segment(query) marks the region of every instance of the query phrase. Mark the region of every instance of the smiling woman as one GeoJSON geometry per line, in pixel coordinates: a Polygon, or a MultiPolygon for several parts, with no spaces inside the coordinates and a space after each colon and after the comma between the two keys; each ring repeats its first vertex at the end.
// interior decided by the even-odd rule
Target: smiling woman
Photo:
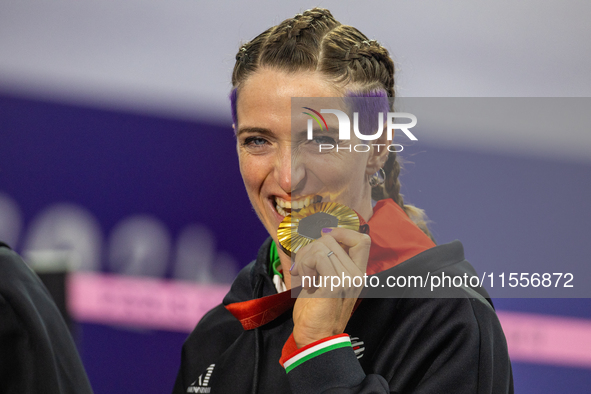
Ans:
{"type": "MultiPolygon", "coordinates": [[[[371,189],[367,183],[367,178],[382,167],[387,155],[387,150],[355,154],[344,150],[323,155],[305,155],[295,132],[292,136],[292,124],[298,124],[292,119],[291,102],[292,97],[335,97],[342,93],[320,73],[288,72],[271,68],[262,68],[248,78],[240,88],[240,98],[237,103],[238,129],[238,150],[241,171],[251,203],[269,233],[277,243],[276,233],[279,224],[290,210],[303,208],[320,195],[324,200],[335,201],[335,191],[345,189],[354,193],[339,193],[339,202],[349,206],[368,220],[372,213],[371,189]]],[[[286,272],[291,265],[287,257],[282,265],[286,272]]],[[[290,275],[286,273],[285,280],[289,287],[290,275]]],[[[305,128],[300,126],[297,130],[305,128]]]]}
{"type": "Polygon", "coordinates": [[[231,100],[240,169],[251,204],[271,237],[261,246],[257,259],[240,272],[225,300],[202,319],[186,342],[174,393],[198,392],[307,393],[338,392],[357,393],[398,392],[509,393],[513,391],[512,376],[505,338],[486,291],[465,287],[427,294],[418,285],[378,298],[360,297],[361,288],[344,278],[369,278],[369,284],[411,273],[437,274],[444,271],[449,276],[475,275],[475,271],[464,258],[460,242],[436,246],[428,230],[423,210],[405,204],[400,194],[399,171],[396,152],[382,148],[392,143],[387,133],[375,134],[380,125],[367,121],[379,112],[393,111],[394,85],[394,65],[386,49],[354,28],[337,22],[328,10],[314,8],[269,29],[241,47],[236,57],[231,100]],[[359,217],[359,231],[334,225],[320,230],[322,235],[293,253],[279,247],[278,230],[296,210],[299,214],[330,203],[348,207],[359,217]],[[314,107],[310,102],[321,103],[324,108],[358,112],[362,129],[345,141],[335,131],[341,126],[329,115],[311,132],[306,127],[314,107]],[[296,286],[305,278],[343,278],[336,289],[316,285],[296,286]],[[368,150],[350,149],[369,139],[368,150]],[[333,147],[319,150],[322,144],[333,147]]]}

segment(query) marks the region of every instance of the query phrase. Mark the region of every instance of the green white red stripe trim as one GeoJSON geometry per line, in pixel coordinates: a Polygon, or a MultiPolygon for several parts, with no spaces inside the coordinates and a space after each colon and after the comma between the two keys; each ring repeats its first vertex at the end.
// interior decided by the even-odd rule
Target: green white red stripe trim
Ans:
{"type": "Polygon", "coordinates": [[[283,363],[286,373],[289,373],[291,370],[305,362],[324,353],[340,348],[347,347],[351,347],[351,342],[350,337],[346,334],[341,334],[341,335],[330,337],[302,348],[302,349],[283,363]]]}

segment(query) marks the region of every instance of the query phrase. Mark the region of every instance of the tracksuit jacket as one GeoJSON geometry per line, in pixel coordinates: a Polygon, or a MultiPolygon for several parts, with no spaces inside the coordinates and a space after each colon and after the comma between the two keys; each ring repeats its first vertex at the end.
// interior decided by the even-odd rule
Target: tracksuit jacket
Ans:
{"type": "MultiPolygon", "coordinates": [[[[288,291],[279,295],[269,273],[270,250],[274,245],[270,237],[261,247],[257,259],[241,271],[221,304],[206,314],[183,345],[181,364],[173,393],[295,393],[513,393],[513,379],[505,338],[491,301],[483,288],[452,287],[433,292],[427,287],[385,288],[365,289],[349,321],[344,334],[328,337],[298,350],[293,339],[292,301],[288,291]]],[[[465,259],[461,242],[455,241],[448,244],[431,247],[389,268],[373,273],[384,284],[388,276],[417,275],[425,279],[430,275],[471,276],[477,274],[465,259]]],[[[394,223],[404,238],[414,231],[409,225],[396,220],[408,220],[392,204],[386,203],[373,209],[389,210],[385,223],[394,223]]],[[[381,242],[370,219],[369,224],[373,247],[381,242]]],[[[393,253],[404,259],[404,252],[393,253]]]]}
{"type": "Polygon", "coordinates": [[[66,324],[47,290],[35,273],[29,269],[22,259],[5,244],[0,241],[0,394],[92,394],[92,390],[75,346],[66,324]]]}

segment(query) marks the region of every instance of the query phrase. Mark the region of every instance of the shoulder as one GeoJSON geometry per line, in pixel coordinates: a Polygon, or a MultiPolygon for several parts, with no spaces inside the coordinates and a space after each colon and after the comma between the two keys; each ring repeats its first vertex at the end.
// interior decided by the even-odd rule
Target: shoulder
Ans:
{"type": "Polygon", "coordinates": [[[226,309],[225,305],[251,298],[252,290],[250,284],[250,279],[253,263],[251,263],[238,274],[223,302],[212,309],[204,315],[183,344],[181,358],[181,363],[175,384],[174,392],[183,393],[199,373],[203,371],[220,357],[244,332],[241,323],[226,309]]]}
{"type": "Polygon", "coordinates": [[[276,293],[275,286],[268,272],[269,268],[269,253],[273,240],[269,236],[263,243],[260,248],[256,259],[243,268],[238,274],[236,278],[233,282],[230,290],[223,300],[224,305],[250,300],[271,294],[276,293]]]}
{"type": "Polygon", "coordinates": [[[439,245],[424,251],[409,259],[389,269],[380,272],[371,276],[377,276],[379,285],[366,287],[362,296],[366,298],[453,298],[458,297],[462,298],[479,295],[485,299],[490,299],[484,287],[475,287],[468,291],[462,288],[470,287],[470,278],[480,279],[471,264],[465,260],[463,246],[458,240],[445,244],[439,245]]]}
{"type": "Polygon", "coordinates": [[[0,294],[7,300],[24,306],[27,302],[42,301],[49,298],[49,294],[38,277],[28,266],[20,256],[9,248],[6,244],[0,242],[0,294]]]}
{"type": "Polygon", "coordinates": [[[380,283],[385,283],[388,277],[403,278],[398,284],[403,284],[406,278],[406,286],[378,289],[370,296],[381,296],[381,299],[365,299],[361,305],[366,304],[364,321],[376,315],[389,316],[381,332],[386,341],[398,350],[395,357],[391,353],[383,356],[392,363],[417,362],[429,370],[438,370],[444,367],[444,360],[455,360],[451,364],[472,369],[478,367],[479,373],[478,385],[483,384],[491,376],[493,369],[499,376],[510,377],[511,373],[506,340],[500,323],[492,304],[485,289],[476,287],[465,286],[464,277],[477,275],[472,266],[465,260],[462,245],[458,240],[454,242],[434,247],[388,270],[379,273],[380,283]],[[449,277],[462,277],[462,283],[456,282],[457,286],[443,286],[439,281],[443,275],[449,277]]]}
{"type": "Polygon", "coordinates": [[[0,278],[1,283],[8,282],[4,278],[5,276],[18,277],[27,277],[30,275],[28,273],[29,269],[19,255],[10,249],[6,243],[0,242],[0,268],[3,272],[3,274],[0,278]]]}
{"type": "Polygon", "coordinates": [[[37,276],[16,253],[9,249],[5,244],[0,244],[0,316],[0,347],[3,351],[0,362],[0,376],[5,372],[2,367],[10,367],[3,360],[14,360],[13,369],[10,374],[11,380],[0,382],[0,389],[5,384],[12,385],[21,392],[36,392],[40,390],[49,393],[65,392],[88,393],[92,391],[69,331],[57,307],[45,287],[37,276]]]}
{"type": "Polygon", "coordinates": [[[207,365],[201,367],[198,363],[213,359],[216,359],[218,355],[222,353],[242,334],[243,330],[242,326],[238,320],[221,304],[208,312],[200,321],[185,341],[182,351],[182,363],[183,369],[198,370],[205,368],[207,365]]]}
{"type": "Polygon", "coordinates": [[[227,295],[224,297],[223,304],[226,305],[237,302],[248,300],[253,298],[253,294],[254,270],[256,261],[253,261],[240,270],[237,276],[234,280],[227,295]]]}
{"type": "Polygon", "coordinates": [[[227,338],[235,337],[241,334],[243,330],[242,326],[238,320],[227,310],[223,304],[219,304],[204,315],[187,339],[184,345],[190,347],[192,343],[204,338],[205,334],[209,341],[216,342],[216,344],[227,342],[227,338]]]}
{"type": "Polygon", "coordinates": [[[480,280],[476,271],[465,258],[462,244],[457,240],[447,244],[439,245],[424,252],[401,264],[400,271],[394,270],[391,274],[402,275],[408,277],[415,275],[422,279],[411,283],[399,294],[404,299],[398,307],[402,308],[406,305],[413,308],[420,307],[424,314],[428,314],[434,321],[442,324],[446,323],[455,327],[463,327],[478,332],[484,329],[494,329],[502,334],[501,327],[492,302],[485,288],[471,285],[476,283],[476,279],[480,280]],[[473,282],[469,279],[474,277],[473,282]]]}

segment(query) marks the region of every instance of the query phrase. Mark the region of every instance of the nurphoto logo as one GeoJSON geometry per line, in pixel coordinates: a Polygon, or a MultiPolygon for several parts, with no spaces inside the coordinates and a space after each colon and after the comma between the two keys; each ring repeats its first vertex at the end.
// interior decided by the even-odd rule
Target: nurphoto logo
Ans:
{"type": "MultiPolygon", "coordinates": [[[[307,126],[307,140],[313,140],[313,120],[319,125],[322,132],[329,129],[326,121],[322,114],[333,114],[337,116],[339,127],[339,140],[351,140],[351,122],[349,117],[345,112],[335,109],[321,109],[319,112],[309,107],[302,107],[311,112],[303,112],[304,114],[309,115],[312,119],[308,119],[307,126]]],[[[399,129],[412,141],[417,141],[417,138],[408,130],[417,125],[417,119],[415,115],[409,113],[399,112],[387,112],[386,117],[386,130],[388,142],[393,140],[394,130],[399,129]],[[411,120],[410,123],[394,124],[394,118],[406,118],[411,120]]],[[[319,144],[319,152],[331,150],[331,149],[344,150],[359,152],[366,152],[370,150],[372,146],[376,147],[378,152],[383,146],[391,152],[402,152],[403,146],[399,144],[368,144],[364,143],[352,146],[342,147],[332,144],[319,144]]],[[[382,135],[384,131],[384,112],[378,112],[378,130],[373,134],[362,134],[359,129],[359,112],[353,112],[353,131],[356,137],[364,141],[373,141],[379,139],[382,135]]]]}

